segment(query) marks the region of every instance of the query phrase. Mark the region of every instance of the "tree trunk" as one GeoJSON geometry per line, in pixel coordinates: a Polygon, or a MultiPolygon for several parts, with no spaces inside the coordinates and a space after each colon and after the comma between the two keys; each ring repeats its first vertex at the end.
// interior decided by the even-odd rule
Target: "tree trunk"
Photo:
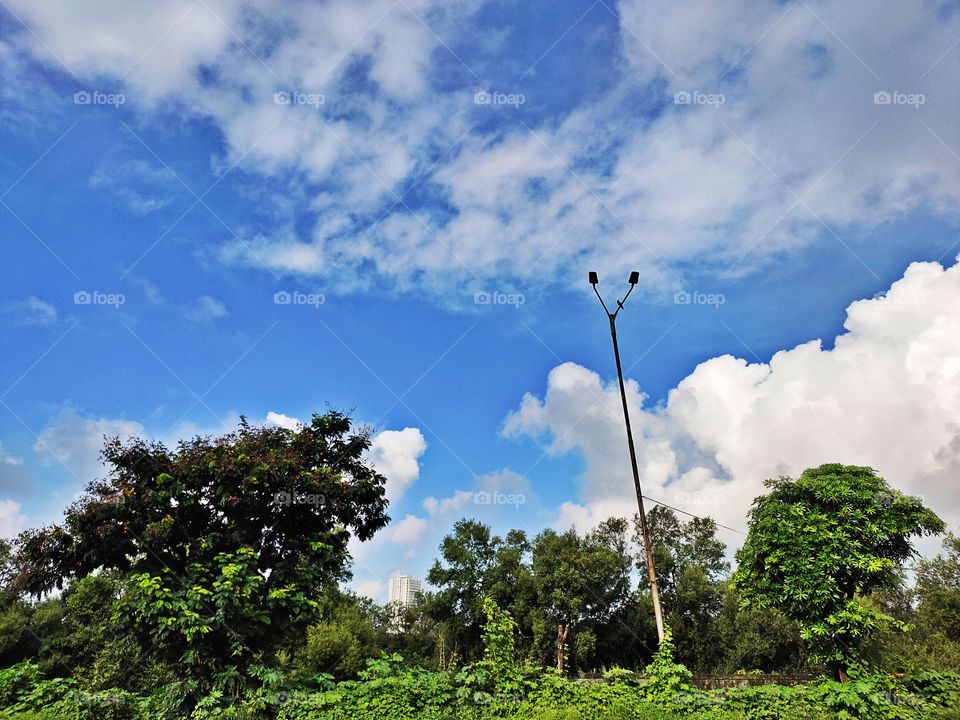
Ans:
{"type": "Polygon", "coordinates": [[[833,679],[838,682],[844,683],[848,681],[849,677],[843,664],[838,662],[831,663],[831,667],[833,679]]]}
{"type": "Polygon", "coordinates": [[[570,624],[558,623],[557,630],[557,646],[556,650],[557,670],[559,674],[563,674],[564,670],[565,650],[565,644],[570,628],[570,624]]]}

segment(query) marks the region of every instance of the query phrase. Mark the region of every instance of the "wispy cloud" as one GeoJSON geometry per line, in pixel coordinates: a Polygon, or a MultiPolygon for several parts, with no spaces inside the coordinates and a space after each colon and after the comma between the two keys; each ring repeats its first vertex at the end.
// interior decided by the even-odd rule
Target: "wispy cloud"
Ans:
{"type": "Polygon", "coordinates": [[[208,295],[204,295],[199,298],[189,305],[185,312],[187,318],[194,322],[201,323],[207,323],[219,319],[227,317],[229,313],[223,302],[218,299],[208,295]]]}
{"type": "MultiPolygon", "coordinates": [[[[79,76],[112,75],[128,89],[130,105],[145,109],[161,102],[211,120],[225,139],[226,164],[286,178],[302,200],[289,217],[290,238],[262,233],[221,245],[221,257],[280,272],[324,274],[336,263],[338,283],[358,288],[371,274],[401,289],[417,285],[440,291],[462,280],[507,273],[537,281],[543,276],[577,277],[585,261],[604,271],[613,263],[608,247],[617,246],[616,260],[670,272],[670,267],[694,263],[741,274],[764,264],[771,255],[815,241],[835,242],[833,226],[876,225],[918,207],[956,214],[960,200],[960,167],[944,148],[960,148],[950,80],[960,69],[960,56],[945,53],[960,32],[960,15],[943,16],[933,5],[893,3],[881,10],[849,14],[839,2],[690,4],[625,0],[617,8],[623,67],[602,94],[546,119],[531,100],[523,105],[478,102],[475,89],[489,86],[473,67],[485,51],[481,42],[468,63],[456,49],[477,33],[472,20],[477,3],[331,3],[312,7],[271,1],[253,13],[226,2],[194,4],[169,0],[147,10],[101,13],[62,2],[40,4],[11,0],[44,43],[23,32],[17,42],[54,65],[51,51],[79,76]],[[452,66],[459,82],[441,82],[452,66]],[[324,187],[304,193],[303,181],[324,187]]],[[[132,188],[110,167],[94,177],[126,196],[132,210],[149,213],[167,199],[132,188]]],[[[540,66],[556,61],[559,50],[548,46],[540,66]]],[[[127,170],[137,176],[156,171],[131,162],[127,170]]],[[[501,41],[502,66],[510,67],[509,42],[501,41]]]]}
{"type": "Polygon", "coordinates": [[[30,296],[24,300],[9,303],[0,310],[0,314],[5,315],[10,318],[16,323],[24,325],[49,325],[57,322],[58,316],[56,307],[51,303],[34,296],[30,296]]]}

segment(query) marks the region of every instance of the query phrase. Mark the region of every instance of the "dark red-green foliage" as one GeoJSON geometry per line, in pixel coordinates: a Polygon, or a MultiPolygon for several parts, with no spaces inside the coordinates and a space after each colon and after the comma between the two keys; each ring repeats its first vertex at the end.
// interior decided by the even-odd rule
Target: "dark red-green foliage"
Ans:
{"type": "Polygon", "coordinates": [[[108,440],[102,455],[110,469],[107,478],[90,483],[84,496],[67,510],[63,524],[25,532],[18,539],[12,587],[19,592],[37,595],[99,570],[113,570],[130,579],[130,606],[146,625],[152,640],[167,645],[172,656],[199,650],[225,661],[243,652],[252,657],[280,643],[315,617],[316,599],[328,588],[349,577],[348,541],[352,534],[365,541],[388,523],[385,481],[362,457],[370,442],[368,431],[351,432],[350,418],[332,410],[295,431],[272,427],[251,427],[244,419],[236,432],[217,438],[198,437],[182,443],[174,450],[143,440],[108,440]]]}

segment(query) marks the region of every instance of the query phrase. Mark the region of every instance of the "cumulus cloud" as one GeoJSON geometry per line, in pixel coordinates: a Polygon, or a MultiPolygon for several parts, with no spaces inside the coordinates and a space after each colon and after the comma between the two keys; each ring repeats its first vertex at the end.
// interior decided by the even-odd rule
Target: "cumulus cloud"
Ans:
{"type": "MultiPolygon", "coordinates": [[[[783,474],[795,477],[803,469],[828,462],[870,465],[901,491],[920,496],[956,530],[960,523],[956,475],[960,467],[960,264],[913,263],[883,296],[854,302],[848,308],[844,331],[830,350],[818,339],[776,353],[767,364],[724,355],[701,363],[670,392],[664,407],[650,407],[635,380],[627,384],[644,493],[700,515],[709,515],[735,528],[743,528],[752,498],[764,492],[762,480],[783,474]]],[[[617,385],[574,363],[564,363],[551,370],[543,398],[528,394],[504,424],[505,435],[539,438],[548,454],[581,452],[586,462],[578,502],[566,502],[560,509],[558,523],[590,526],[609,515],[622,515],[634,502],[617,385]]],[[[727,536],[728,542],[740,543],[736,536],[727,536]]]]}
{"type": "Polygon", "coordinates": [[[438,498],[428,495],[421,503],[427,515],[421,516],[409,513],[367,542],[362,543],[352,540],[349,548],[354,560],[355,587],[400,572],[416,575],[432,561],[434,550],[456,521],[464,517],[474,518],[492,526],[495,532],[504,532],[511,528],[522,528],[532,535],[542,529],[547,518],[538,515],[530,508],[533,495],[529,479],[507,468],[474,477],[469,489],[454,490],[449,496],[438,498]]]}
{"type": "Polygon", "coordinates": [[[391,503],[396,503],[420,476],[419,459],[425,451],[427,446],[424,436],[418,428],[409,427],[399,431],[385,430],[378,433],[373,437],[367,457],[370,461],[387,479],[386,496],[391,503]]]}
{"type": "Polygon", "coordinates": [[[420,539],[428,525],[426,520],[410,514],[408,514],[400,521],[395,524],[391,533],[391,537],[393,541],[401,545],[408,546],[415,545],[420,539]]]}
{"type": "Polygon", "coordinates": [[[266,417],[266,421],[271,424],[291,430],[298,430],[302,424],[298,419],[279,413],[273,411],[269,411],[266,417]]]}
{"type": "Polygon", "coordinates": [[[364,288],[374,275],[401,289],[426,285],[438,291],[468,279],[507,272],[524,277],[577,277],[587,262],[602,271],[628,264],[650,267],[651,282],[674,283],[668,268],[680,261],[746,273],[781,251],[833,235],[823,226],[873,226],[915,209],[956,215],[960,198],[960,167],[954,159],[960,140],[953,80],[960,71],[960,55],[950,51],[960,31],[960,16],[930,3],[880,2],[863,13],[838,0],[797,3],[624,0],[616,6],[622,56],[608,88],[588,102],[545,119],[516,110],[517,123],[485,123],[491,116],[472,102],[473,86],[453,87],[437,59],[465,37],[481,51],[471,20],[479,2],[344,0],[321,4],[267,0],[255,3],[167,1],[117,10],[107,3],[9,1],[33,32],[21,31],[10,42],[54,66],[61,62],[84,79],[122,76],[130,109],[175,108],[213,122],[225,140],[224,168],[237,161],[246,169],[290,178],[300,197],[284,231],[232,240],[217,251],[220,259],[285,273],[322,274],[336,263],[338,283],[364,288]],[[399,190],[416,181],[442,204],[417,205],[399,190]],[[912,103],[875,103],[876,93],[913,96],[912,103]],[[314,97],[312,102],[275,103],[276,92],[314,97]],[[304,180],[329,188],[314,195],[302,189],[304,180]]]}

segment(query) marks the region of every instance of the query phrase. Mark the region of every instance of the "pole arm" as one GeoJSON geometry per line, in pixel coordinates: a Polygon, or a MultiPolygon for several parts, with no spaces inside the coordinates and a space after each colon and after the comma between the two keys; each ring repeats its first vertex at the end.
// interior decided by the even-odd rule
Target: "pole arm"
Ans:
{"type": "Polygon", "coordinates": [[[594,284],[592,287],[602,306],[607,315],[612,318],[615,317],[615,314],[611,314],[608,309],[601,295],[600,295],[596,285],[594,284]]]}

